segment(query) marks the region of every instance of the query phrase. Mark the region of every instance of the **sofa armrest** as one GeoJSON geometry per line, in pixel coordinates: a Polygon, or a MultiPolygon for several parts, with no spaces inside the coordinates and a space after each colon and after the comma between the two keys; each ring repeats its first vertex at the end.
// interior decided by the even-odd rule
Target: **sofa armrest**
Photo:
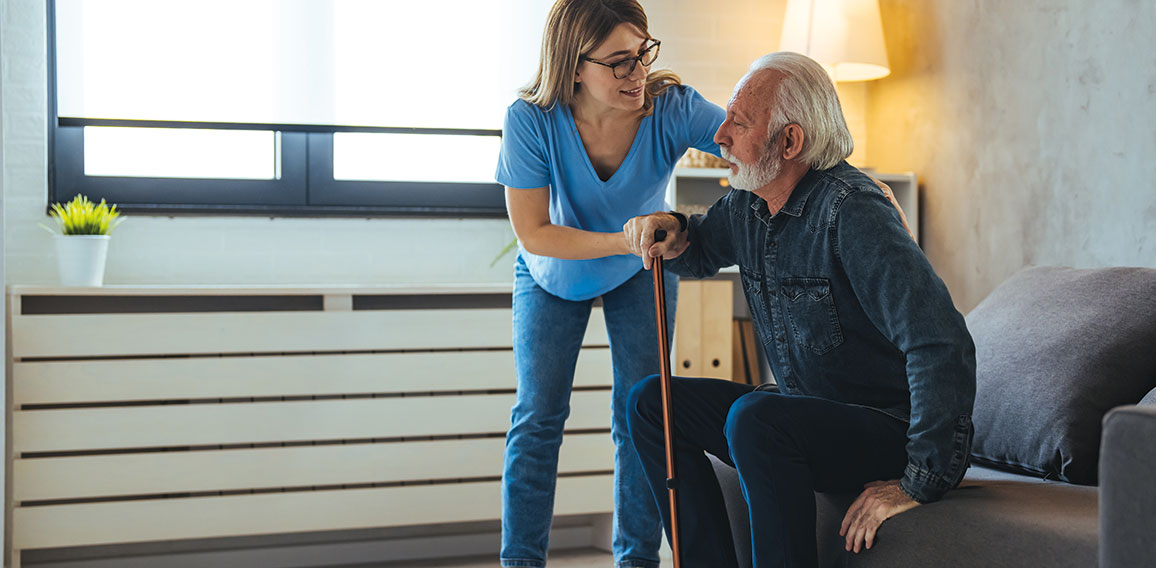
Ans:
{"type": "Polygon", "coordinates": [[[1100,568],[1111,568],[1146,565],[1156,557],[1156,539],[1152,539],[1152,530],[1156,523],[1156,486],[1152,482],[1156,467],[1156,406],[1124,406],[1111,411],[1104,417],[1099,463],[1100,497],[1100,568]]]}

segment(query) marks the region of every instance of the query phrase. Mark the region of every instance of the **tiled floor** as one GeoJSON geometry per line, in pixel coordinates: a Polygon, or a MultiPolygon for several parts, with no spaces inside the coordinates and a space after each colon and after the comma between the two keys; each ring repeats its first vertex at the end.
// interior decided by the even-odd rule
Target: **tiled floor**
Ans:
{"type": "MultiPolygon", "coordinates": [[[[550,554],[548,568],[611,568],[614,563],[609,553],[594,549],[579,549],[554,552],[550,554]]],[[[414,561],[403,563],[393,563],[377,567],[378,568],[496,568],[498,563],[496,558],[473,558],[447,559],[432,561],[414,561]]]]}

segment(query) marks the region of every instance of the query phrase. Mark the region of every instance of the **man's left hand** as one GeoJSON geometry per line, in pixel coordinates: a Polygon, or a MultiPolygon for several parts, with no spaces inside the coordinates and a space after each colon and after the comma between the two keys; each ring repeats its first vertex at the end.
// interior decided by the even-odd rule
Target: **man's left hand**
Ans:
{"type": "Polygon", "coordinates": [[[898,480],[871,482],[865,485],[865,489],[849,508],[841,524],[840,536],[845,536],[845,550],[858,553],[863,549],[869,549],[873,546],[877,530],[884,521],[898,514],[916,507],[919,503],[910,498],[900,490],[898,480]]]}

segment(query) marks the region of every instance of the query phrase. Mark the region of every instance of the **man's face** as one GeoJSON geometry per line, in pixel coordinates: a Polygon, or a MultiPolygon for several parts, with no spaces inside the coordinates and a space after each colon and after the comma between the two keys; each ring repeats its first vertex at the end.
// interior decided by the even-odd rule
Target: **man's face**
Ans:
{"type": "Polygon", "coordinates": [[[764,187],[777,177],[782,168],[782,159],[778,137],[772,141],[768,125],[774,103],[774,95],[779,78],[775,72],[763,71],[748,77],[737,88],[728,105],[726,119],[715,134],[714,141],[720,145],[722,157],[731,163],[730,185],[734,188],[753,191],[764,187]]]}

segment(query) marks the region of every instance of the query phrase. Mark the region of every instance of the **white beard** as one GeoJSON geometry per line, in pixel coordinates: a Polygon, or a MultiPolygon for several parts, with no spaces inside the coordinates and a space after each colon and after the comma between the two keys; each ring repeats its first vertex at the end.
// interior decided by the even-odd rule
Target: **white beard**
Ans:
{"type": "Polygon", "coordinates": [[[748,191],[754,191],[767,185],[780,174],[783,163],[782,159],[778,157],[771,147],[767,148],[756,165],[749,165],[737,159],[725,149],[720,148],[722,158],[737,165],[737,172],[728,176],[731,187],[748,191]]]}

